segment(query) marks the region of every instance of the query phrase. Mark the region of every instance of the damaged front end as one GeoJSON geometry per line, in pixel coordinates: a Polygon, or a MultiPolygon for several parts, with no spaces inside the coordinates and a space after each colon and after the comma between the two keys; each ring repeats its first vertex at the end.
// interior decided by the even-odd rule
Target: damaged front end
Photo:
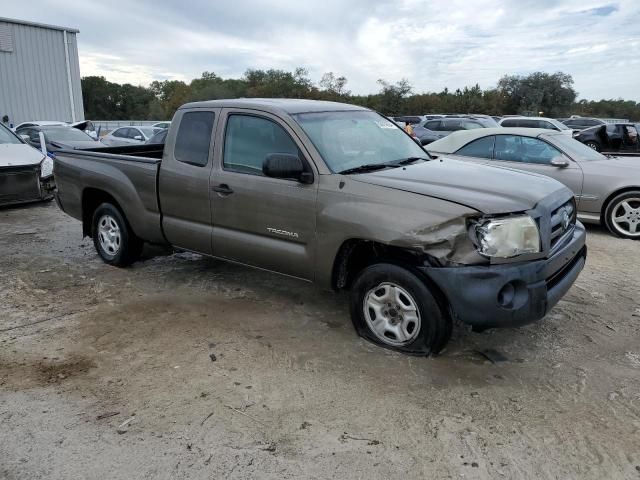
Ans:
{"type": "Polygon", "coordinates": [[[445,266],[486,264],[489,260],[480,254],[470,235],[470,225],[477,220],[471,216],[464,215],[457,218],[435,225],[430,225],[404,233],[401,237],[391,242],[390,245],[406,249],[427,256],[426,260],[429,265],[441,267],[445,266]]]}
{"type": "Polygon", "coordinates": [[[540,319],[566,294],[584,267],[586,259],[585,229],[575,218],[575,203],[573,199],[553,196],[542,201],[529,211],[508,214],[488,215],[469,215],[436,226],[408,232],[398,244],[426,255],[426,259],[418,269],[435,284],[446,297],[452,314],[463,322],[479,330],[488,328],[520,326],[540,319]]]}

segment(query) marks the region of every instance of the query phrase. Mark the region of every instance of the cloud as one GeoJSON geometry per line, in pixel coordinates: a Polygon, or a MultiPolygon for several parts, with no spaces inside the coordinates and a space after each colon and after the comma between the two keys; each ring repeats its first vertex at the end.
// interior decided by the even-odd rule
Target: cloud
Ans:
{"type": "Polygon", "coordinates": [[[36,0],[28,3],[4,0],[2,15],[80,28],[78,37],[82,75],[102,75],[114,81],[147,84],[156,79],[188,80],[208,70],[225,77],[240,77],[247,68],[279,68],[291,70],[299,65],[307,68],[316,82],[328,70],[349,78],[348,88],[357,94],[378,91],[377,78],[392,81],[407,78],[418,92],[457,88],[478,83],[484,88],[492,87],[503,74],[525,74],[538,70],[571,73],[582,98],[625,98],[640,101],[640,64],[638,50],[640,43],[640,3],[635,0],[602,1],[598,0],[392,0],[373,1],[311,0],[235,0],[231,2],[148,0],[103,2],[36,0]]]}

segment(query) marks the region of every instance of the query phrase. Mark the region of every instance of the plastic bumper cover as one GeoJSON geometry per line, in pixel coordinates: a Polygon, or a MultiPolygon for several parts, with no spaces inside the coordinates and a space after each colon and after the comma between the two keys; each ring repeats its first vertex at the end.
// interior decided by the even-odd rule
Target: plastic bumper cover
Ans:
{"type": "Polygon", "coordinates": [[[488,328],[520,326],[540,319],[546,315],[551,309],[567,292],[574,283],[586,262],[585,230],[583,225],[577,222],[570,238],[549,258],[524,263],[481,266],[435,268],[427,267],[420,268],[445,294],[455,316],[463,322],[480,329],[488,328]]]}

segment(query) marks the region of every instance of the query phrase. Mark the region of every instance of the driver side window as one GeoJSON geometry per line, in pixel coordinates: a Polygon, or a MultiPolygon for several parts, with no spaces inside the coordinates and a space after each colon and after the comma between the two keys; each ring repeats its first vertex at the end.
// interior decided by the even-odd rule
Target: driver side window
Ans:
{"type": "Polygon", "coordinates": [[[516,162],[538,164],[549,164],[554,158],[561,157],[562,153],[554,147],[547,143],[536,138],[512,135],[497,135],[495,145],[495,159],[498,160],[516,162]]]}
{"type": "Polygon", "coordinates": [[[262,169],[263,163],[267,155],[276,153],[289,154],[299,156],[298,147],[283,127],[268,119],[249,115],[233,114],[228,117],[225,136],[223,159],[223,167],[228,170],[256,175],[263,175],[262,169]]]}

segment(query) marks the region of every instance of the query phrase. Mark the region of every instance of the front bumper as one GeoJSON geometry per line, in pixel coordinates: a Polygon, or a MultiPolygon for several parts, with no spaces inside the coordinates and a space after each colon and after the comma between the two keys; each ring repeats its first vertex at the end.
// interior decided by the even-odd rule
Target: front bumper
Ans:
{"type": "Polygon", "coordinates": [[[574,283],[585,264],[587,249],[585,243],[585,229],[581,223],[577,222],[571,236],[553,255],[546,259],[515,264],[503,264],[499,265],[439,268],[426,267],[420,268],[443,292],[447,298],[455,316],[465,323],[479,329],[520,326],[540,319],[546,315],[551,309],[567,292],[574,283]]]}
{"type": "Polygon", "coordinates": [[[40,166],[36,164],[27,166],[7,167],[0,169],[0,206],[5,206],[47,200],[52,197],[55,184],[52,176],[47,179],[40,179],[40,166]]]}

